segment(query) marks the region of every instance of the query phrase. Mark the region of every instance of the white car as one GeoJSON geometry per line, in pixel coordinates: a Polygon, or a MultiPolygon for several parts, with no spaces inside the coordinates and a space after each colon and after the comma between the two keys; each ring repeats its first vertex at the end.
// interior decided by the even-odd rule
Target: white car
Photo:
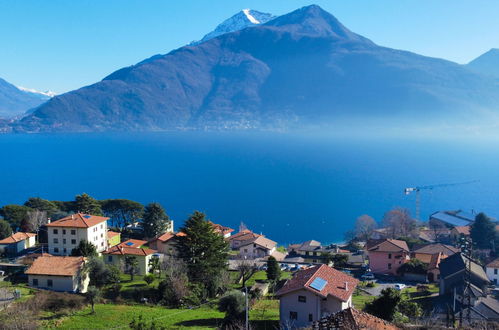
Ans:
{"type": "Polygon", "coordinates": [[[375,278],[374,274],[370,273],[367,273],[363,275],[360,277],[364,280],[374,280],[375,278]]]}
{"type": "Polygon", "coordinates": [[[394,290],[403,290],[405,287],[406,289],[406,285],[404,284],[395,284],[394,288],[396,289],[394,290]]]}

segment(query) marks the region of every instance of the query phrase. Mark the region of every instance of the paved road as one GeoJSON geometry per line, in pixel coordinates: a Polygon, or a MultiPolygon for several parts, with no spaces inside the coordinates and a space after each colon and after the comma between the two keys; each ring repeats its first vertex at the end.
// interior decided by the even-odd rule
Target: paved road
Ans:
{"type": "MultiPolygon", "coordinates": [[[[375,286],[377,287],[371,288],[366,287],[362,289],[374,296],[378,296],[380,295],[382,290],[386,288],[394,288],[396,283],[389,283],[381,281],[376,281],[377,285],[375,286]]],[[[412,287],[415,285],[407,285],[406,283],[406,288],[412,287]]]]}

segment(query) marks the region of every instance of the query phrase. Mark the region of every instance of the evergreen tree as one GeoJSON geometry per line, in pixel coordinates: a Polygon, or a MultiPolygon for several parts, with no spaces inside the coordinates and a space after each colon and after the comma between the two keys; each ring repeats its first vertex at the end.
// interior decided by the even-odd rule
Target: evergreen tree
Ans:
{"type": "Polygon", "coordinates": [[[267,268],[266,272],[268,280],[274,282],[280,280],[281,274],[281,270],[279,264],[276,259],[272,256],[271,255],[268,259],[267,264],[267,268]]]}
{"type": "Polygon", "coordinates": [[[131,276],[131,280],[133,281],[134,277],[134,275],[138,273],[139,263],[138,265],[138,260],[136,256],[128,255],[126,255],[125,258],[125,272],[131,276]]]}
{"type": "Polygon", "coordinates": [[[476,216],[475,221],[471,227],[471,231],[470,233],[474,244],[478,247],[483,249],[487,249],[492,247],[494,243],[495,237],[496,239],[495,225],[488,216],[483,213],[480,213],[476,216]]]}
{"type": "Polygon", "coordinates": [[[134,222],[143,217],[144,207],[143,205],[137,202],[131,200],[123,199],[107,199],[100,202],[102,210],[105,215],[110,218],[114,226],[121,228],[125,227],[125,226],[134,222]]]}
{"type": "Polygon", "coordinates": [[[12,230],[8,222],[4,220],[0,220],[0,239],[3,239],[11,235],[12,234],[12,230]]]}
{"type": "Polygon", "coordinates": [[[72,251],[71,255],[74,256],[93,257],[97,256],[97,253],[95,245],[94,245],[90,242],[86,240],[81,240],[78,246],[72,250],[72,251]]]}
{"type": "Polygon", "coordinates": [[[145,208],[143,220],[143,224],[144,232],[145,237],[152,238],[158,235],[163,233],[167,230],[170,223],[170,220],[162,206],[158,203],[149,203],[145,208]]]}
{"type": "Polygon", "coordinates": [[[1,208],[0,209],[0,214],[10,225],[13,231],[18,230],[23,220],[27,215],[28,212],[32,210],[31,208],[22,205],[10,204],[12,205],[7,205],[1,208]]]}
{"type": "Polygon", "coordinates": [[[24,206],[26,206],[32,209],[37,210],[42,212],[46,212],[47,216],[50,217],[55,213],[59,211],[59,210],[56,204],[48,200],[43,199],[39,197],[30,197],[24,204],[24,206]]]}
{"type": "Polygon", "coordinates": [[[365,311],[380,318],[384,319],[388,321],[392,321],[396,312],[397,312],[397,307],[401,300],[401,296],[399,292],[392,288],[386,288],[381,291],[381,295],[377,298],[371,302],[370,302],[365,305],[365,311]]]}
{"type": "Polygon", "coordinates": [[[89,195],[85,193],[82,194],[75,197],[75,207],[77,211],[78,212],[87,214],[100,216],[103,215],[101,208],[101,207],[98,201],[89,195]]]}
{"type": "Polygon", "coordinates": [[[197,211],[195,211],[186,221],[181,231],[186,235],[179,237],[179,251],[180,255],[187,265],[188,275],[191,282],[198,283],[203,286],[208,296],[212,297],[216,295],[219,288],[219,282],[222,273],[227,267],[227,261],[229,249],[228,244],[221,235],[215,232],[213,226],[206,218],[205,214],[197,211]]]}

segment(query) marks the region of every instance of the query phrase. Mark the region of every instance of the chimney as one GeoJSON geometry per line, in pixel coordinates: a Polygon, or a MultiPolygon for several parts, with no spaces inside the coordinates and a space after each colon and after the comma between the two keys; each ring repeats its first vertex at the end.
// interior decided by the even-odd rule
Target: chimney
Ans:
{"type": "Polygon", "coordinates": [[[72,220],[74,220],[74,214],[71,215],[72,220]]]}
{"type": "Polygon", "coordinates": [[[50,224],[51,222],[51,218],[47,218],[47,223],[50,224]]]}
{"type": "Polygon", "coordinates": [[[345,286],[345,290],[348,291],[348,282],[344,282],[345,286]]]}

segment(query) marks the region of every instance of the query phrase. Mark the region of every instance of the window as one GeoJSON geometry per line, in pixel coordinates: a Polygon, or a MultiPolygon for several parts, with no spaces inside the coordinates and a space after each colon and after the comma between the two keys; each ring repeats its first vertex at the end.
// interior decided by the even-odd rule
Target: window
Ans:
{"type": "Polygon", "coordinates": [[[389,270],[392,269],[392,264],[390,263],[388,263],[388,268],[389,270]]]}
{"type": "Polygon", "coordinates": [[[498,280],[496,279],[493,280],[494,285],[497,285],[498,284],[498,280]]]}
{"type": "Polygon", "coordinates": [[[104,242],[101,242],[101,246],[104,246],[104,242]]]}
{"type": "Polygon", "coordinates": [[[54,253],[58,253],[59,251],[59,249],[57,248],[55,248],[53,249],[54,253]]]}
{"type": "Polygon", "coordinates": [[[63,235],[67,234],[66,233],[66,230],[64,228],[62,231],[63,235]]]}
{"type": "Polygon", "coordinates": [[[100,228],[103,229],[103,224],[102,225],[101,223],[100,228]]]}
{"type": "Polygon", "coordinates": [[[52,279],[48,279],[47,281],[47,285],[48,287],[52,287],[53,285],[53,280],[52,279]]]}
{"type": "Polygon", "coordinates": [[[298,296],[298,301],[301,302],[305,303],[306,301],[306,296],[298,296]]]}
{"type": "Polygon", "coordinates": [[[33,279],[32,284],[34,286],[38,286],[38,279],[33,279]]]}
{"type": "Polygon", "coordinates": [[[494,275],[497,275],[498,274],[498,270],[496,267],[494,270],[494,275]]]}
{"type": "Polygon", "coordinates": [[[109,255],[108,258],[108,262],[112,262],[113,260],[113,259],[112,255],[109,255]]]}
{"type": "Polygon", "coordinates": [[[65,248],[63,248],[63,253],[66,254],[67,253],[67,249],[65,248]]]}
{"type": "Polygon", "coordinates": [[[249,251],[246,249],[244,249],[244,252],[247,253],[249,251]]]}
{"type": "Polygon", "coordinates": [[[76,239],[72,239],[71,242],[71,244],[76,245],[76,239]]]}
{"type": "Polygon", "coordinates": [[[307,250],[305,254],[308,256],[309,254],[309,252],[307,250]]]}
{"type": "Polygon", "coordinates": [[[308,317],[308,321],[311,322],[313,321],[313,314],[309,314],[308,317]]]}
{"type": "Polygon", "coordinates": [[[317,252],[313,252],[313,256],[317,256],[317,252]]]}
{"type": "Polygon", "coordinates": [[[76,230],[71,230],[71,235],[76,235],[76,230]]]}
{"type": "Polygon", "coordinates": [[[64,237],[63,242],[63,244],[66,244],[66,239],[64,237]]]}
{"type": "Polygon", "coordinates": [[[58,238],[54,238],[53,241],[54,244],[58,244],[58,238]]]}
{"type": "Polygon", "coordinates": [[[53,229],[53,234],[58,234],[58,229],[53,229]]]}
{"type": "Polygon", "coordinates": [[[101,233],[100,237],[103,238],[103,234],[101,233]]]}
{"type": "Polygon", "coordinates": [[[290,319],[293,320],[297,320],[298,318],[298,313],[296,312],[290,311],[290,319]]]}
{"type": "Polygon", "coordinates": [[[390,252],[388,255],[388,259],[391,259],[392,258],[392,254],[390,252]]]}

